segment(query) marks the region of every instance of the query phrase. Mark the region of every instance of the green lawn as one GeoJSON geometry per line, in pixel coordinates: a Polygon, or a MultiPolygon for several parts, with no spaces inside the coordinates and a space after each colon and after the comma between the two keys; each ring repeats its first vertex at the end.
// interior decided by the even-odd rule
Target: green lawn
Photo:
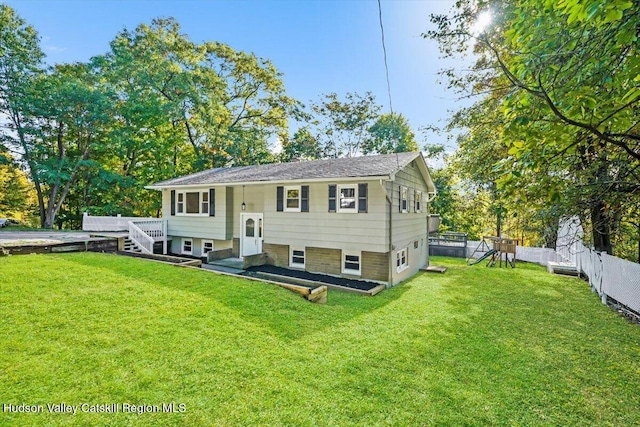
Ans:
{"type": "Polygon", "coordinates": [[[630,323],[603,306],[582,280],[550,275],[539,266],[519,264],[515,270],[466,266],[462,260],[439,258],[432,261],[450,268],[444,275],[424,274],[371,298],[330,290],[328,305],[313,305],[292,292],[273,286],[114,255],[73,254],[0,257],[0,425],[268,425],[319,426],[372,425],[408,426],[427,425],[640,425],[640,326],[630,323]],[[136,405],[185,404],[185,413],[103,413],[51,414],[21,414],[2,412],[3,404],[43,405],[63,402],[70,405],[126,403],[136,405]]]}

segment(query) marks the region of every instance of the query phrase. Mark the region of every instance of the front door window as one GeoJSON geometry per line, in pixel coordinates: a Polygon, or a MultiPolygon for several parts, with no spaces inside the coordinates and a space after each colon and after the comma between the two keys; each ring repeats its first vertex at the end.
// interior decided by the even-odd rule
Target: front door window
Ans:
{"type": "Polygon", "coordinates": [[[248,237],[254,237],[255,235],[255,221],[251,218],[250,218],[246,221],[245,230],[245,236],[248,237]]]}

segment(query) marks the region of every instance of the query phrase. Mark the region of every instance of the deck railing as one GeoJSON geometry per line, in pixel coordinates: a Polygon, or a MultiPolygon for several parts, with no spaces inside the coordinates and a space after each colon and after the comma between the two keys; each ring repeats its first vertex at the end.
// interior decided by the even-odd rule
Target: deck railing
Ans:
{"type": "Polygon", "coordinates": [[[142,219],[138,218],[138,219],[128,221],[133,223],[146,234],[150,237],[154,239],[154,241],[161,241],[164,237],[164,225],[165,221],[158,219],[142,219]]]}
{"type": "Polygon", "coordinates": [[[139,246],[146,248],[149,238],[152,243],[149,249],[153,254],[153,242],[163,242],[163,253],[167,254],[167,221],[162,219],[136,217],[108,216],[91,216],[85,213],[83,217],[83,231],[108,232],[128,232],[131,239],[136,241],[139,246]],[[142,232],[147,238],[139,236],[142,232]],[[135,228],[130,227],[133,224],[135,228]]]}

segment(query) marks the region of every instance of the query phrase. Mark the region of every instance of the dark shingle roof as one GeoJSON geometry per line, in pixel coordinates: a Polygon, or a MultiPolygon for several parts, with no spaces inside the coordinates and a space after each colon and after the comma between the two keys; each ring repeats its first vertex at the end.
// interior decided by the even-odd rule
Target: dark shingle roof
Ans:
{"type": "Polygon", "coordinates": [[[421,154],[417,152],[392,154],[344,158],[336,158],[313,161],[282,163],[248,166],[225,168],[215,168],[192,174],[163,181],[153,184],[149,187],[160,187],[207,184],[221,184],[247,182],[260,182],[317,179],[330,179],[337,178],[387,176],[404,167],[421,154]]]}

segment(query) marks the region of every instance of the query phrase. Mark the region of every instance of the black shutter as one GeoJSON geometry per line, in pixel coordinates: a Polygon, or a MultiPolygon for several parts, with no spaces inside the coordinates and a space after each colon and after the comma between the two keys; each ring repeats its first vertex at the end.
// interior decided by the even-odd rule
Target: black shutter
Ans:
{"type": "Polygon", "coordinates": [[[213,217],[214,215],[215,217],[215,189],[209,189],[209,216],[213,217]]]}
{"type": "Polygon", "coordinates": [[[284,196],[284,187],[282,186],[278,186],[277,189],[277,203],[276,210],[279,212],[283,212],[284,204],[284,200],[283,202],[284,196]]]}
{"type": "Polygon", "coordinates": [[[401,186],[399,186],[399,212],[402,213],[403,211],[403,197],[402,199],[403,187],[401,186]]]}
{"type": "Polygon", "coordinates": [[[176,192],[175,190],[171,190],[171,216],[175,216],[176,212],[176,192]]]}
{"type": "Polygon", "coordinates": [[[305,185],[301,186],[301,212],[309,212],[309,187],[308,185],[305,185]]]}
{"type": "Polygon", "coordinates": [[[328,197],[329,212],[336,212],[336,185],[329,185],[328,187],[328,191],[329,199],[328,197]]]}
{"type": "Polygon", "coordinates": [[[358,212],[362,212],[366,213],[367,212],[368,204],[368,184],[364,183],[365,184],[358,184],[358,212]]]}

